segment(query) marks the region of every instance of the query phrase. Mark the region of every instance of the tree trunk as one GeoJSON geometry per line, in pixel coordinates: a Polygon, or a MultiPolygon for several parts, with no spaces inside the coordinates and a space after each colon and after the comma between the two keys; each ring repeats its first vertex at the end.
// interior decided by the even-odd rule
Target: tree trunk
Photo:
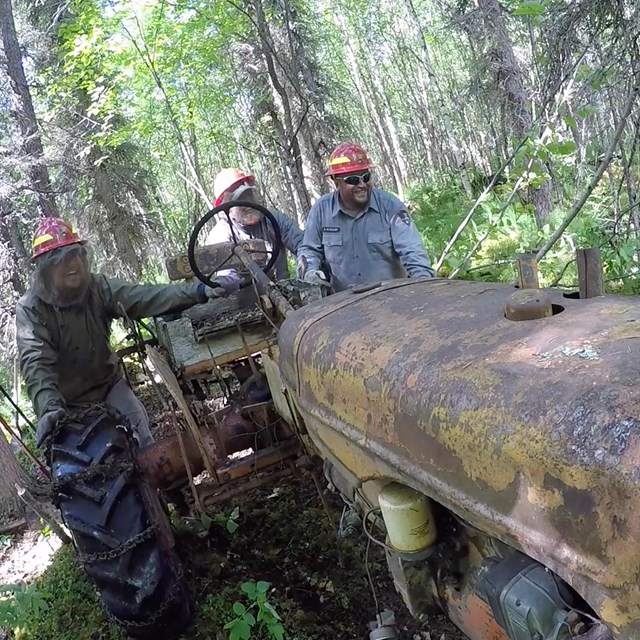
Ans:
{"type": "Polygon", "coordinates": [[[24,485],[24,477],[21,468],[11,450],[9,443],[5,437],[4,433],[0,428],[0,531],[10,528],[16,521],[20,521],[24,516],[24,506],[17,493],[15,487],[16,484],[24,485]]]}
{"type": "Polygon", "coordinates": [[[0,0],[0,28],[7,65],[7,73],[10,79],[15,99],[15,107],[14,116],[20,128],[23,138],[22,150],[26,157],[29,164],[28,172],[30,177],[32,187],[37,197],[41,213],[45,216],[59,217],[59,213],[55,200],[47,167],[44,161],[44,151],[30,91],[25,75],[20,48],[17,36],[13,11],[11,0],[0,0]]]}
{"type": "Polygon", "coordinates": [[[277,96],[283,117],[284,132],[287,139],[285,151],[288,157],[288,166],[299,201],[299,218],[305,216],[311,206],[311,199],[306,187],[303,163],[299,137],[299,128],[294,125],[291,100],[277,73],[275,55],[275,48],[272,40],[261,0],[254,0],[253,7],[255,12],[257,29],[261,42],[261,51],[267,67],[269,79],[275,93],[274,98],[277,96]]]}
{"type": "Polygon", "coordinates": [[[361,102],[363,112],[369,114],[380,145],[386,157],[385,162],[392,175],[396,192],[401,193],[403,189],[401,173],[398,164],[395,160],[391,142],[388,138],[379,106],[375,98],[367,88],[363,81],[357,55],[353,48],[350,35],[343,15],[337,15],[336,18],[342,34],[347,55],[349,71],[361,102]]]}
{"type": "Polygon", "coordinates": [[[416,30],[418,32],[423,54],[423,62],[429,78],[433,86],[436,99],[450,150],[453,155],[455,166],[465,191],[468,197],[473,197],[473,192],[458,139],[454,131],[450,114],[445,100],[444,95],[431,61],[431,54],[427,43],[427,39],[414,6],[412,0],[403,0],[406,8],[410,16],[416,30]]]}
{"type": "Polygon", "coordinates": [[[334,121],[326,112],[326,99],[331,90],[324,86],[326,79],[313,54],[309,52],[309,43],[305,33],[301,32],[297,16],[298,10],[287,0],[283,4],[288,46],[288,62],[292,72],[286,75],[289,83],[300,83],[292,87],[299,95],[300,142],[307,176],[307,185],[314,200],[322,194],[325,182],[326,158],[328,150],[327,146],[335,137],[334,121]]]}
{"type": "MultiPolygon", "coordinates": [[[[504,97],[504,106],[510,120],[511,128],[516,138],[521,139],[530,134],[533,121],[531,102],[525,90],[522,71],[515,55],[512,41],[509,35],[502,8],[498,0],[477,0],[490,45],[487,53],[492,67],[495,71],[495,85],[504,97]]],[[[548,178],[540,188],[529,188],[528,199],[534,207],[537,226],[541,228],[548,222],[552,204],[552,186],[548,178]]],[[[533,167],[536,173],[545,173],[547,169],[538,161],[533,167]]]]}
{"type": "Polygon", "coordinates": [[[29,257],[20,237],[19,224],[9,199],[0,196],[0,242],[4,244],[4,248],[8,255],[8,259],[5,265],[9,271],[8,278],[16,294],[20,296],[24,294],[26,290],[26,279],[25,275],[29,271],[28,267],[29,257]]]}

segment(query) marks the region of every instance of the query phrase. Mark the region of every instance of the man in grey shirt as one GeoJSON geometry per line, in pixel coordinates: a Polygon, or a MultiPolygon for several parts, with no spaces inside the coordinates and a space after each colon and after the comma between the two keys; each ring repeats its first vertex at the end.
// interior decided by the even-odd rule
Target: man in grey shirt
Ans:
{"type": "MultiPolygon", "coordinates": [[[[217,215],[217,222],[206,238],[206,245],[228,242],[238,242],[250,239],[264,240],[268,251],[273,249],[274,233],[271,223],[257,210],[250,208],[232,207],[229,212],[230,223],[225,214],[217,215]]],[[[254,177],[243,173],[234,167],[221,170],[214,181],[215,206],[234,200],[240,200],[259,203],[254,177]]],[[[283,246],[270,275],[274,280],[289,279],[287,263],[286,249],[296,256],[303,237],[303,232],[293,220],[281,212],[271,211],[280,229],[283,246]]],[[[223,270],[218,275],[225,274],[232,270],[223,270]]]]}
{"type": "Polygon", "coordinates": [[[330,156],[328,173],[336,184],[336,191],[321,197],[310,210],[304,235],[304,241],[298,252],[298,277],[310,282],[327,284],[324,273],[320,268],[323,263],[330,269],[331,289],[336,292],[357,284],[409,277],[435,277],[422,240],[403,203],[393,195],[372,185],[371,166],[365,150],[352,143],[345,143],[336,148],[330,156]]]}

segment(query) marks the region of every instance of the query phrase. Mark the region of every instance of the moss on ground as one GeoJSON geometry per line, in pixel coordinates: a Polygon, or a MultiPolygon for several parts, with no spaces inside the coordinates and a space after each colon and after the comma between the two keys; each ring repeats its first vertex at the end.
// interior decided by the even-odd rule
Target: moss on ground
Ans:
{"type": "Polygon", "coordinates": [[[52,564],[37,582],[37,587],[47,598],[47,609],[38,615],[28,614],[24,625],[16,635],[16,640],[125,640],[125,635],[109,619],[94,588],[75,561],[75,552],[70,546],[62,548],[56,555],[52,564]]]}

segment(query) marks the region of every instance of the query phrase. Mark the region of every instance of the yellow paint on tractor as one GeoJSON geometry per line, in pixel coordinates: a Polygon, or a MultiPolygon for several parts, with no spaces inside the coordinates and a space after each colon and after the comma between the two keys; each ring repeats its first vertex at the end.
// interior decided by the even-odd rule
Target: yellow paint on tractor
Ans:
{"type": "Polygon", "coordinates": [[[619,297],[573,300],[553,291],[548,292],[558,314],[538,320],[515,322],[504,318],[504,306],[514,289],[507,285],[436,280],[395,282],[361,294],[346,292],[291,314],[280,329],[280,372],[316,444],[361,479],[387,477],[418,489],[484,531],[524,551],[558,573],[579,592],[623,640],[640,637],[640,517],[640,340],[640,301],[619,297]]]}

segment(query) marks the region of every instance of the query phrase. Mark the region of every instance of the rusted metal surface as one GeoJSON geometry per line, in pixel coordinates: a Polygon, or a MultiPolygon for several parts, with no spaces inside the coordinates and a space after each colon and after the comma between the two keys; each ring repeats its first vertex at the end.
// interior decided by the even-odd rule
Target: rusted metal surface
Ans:
{"type": "Polygon", "coordinates": [[[363,480],[387,477],[420,489],[479,529],[523,551],[556,572],[580,593],[612,630],[614,638],[629,640],[640,638],[640,417],[640,299],[621,296],[580,300],[564,298],[560,292],[548,291],[553,303],[565,307],[564,312],[538,320],[514,323],[503,316],[506,302],[514,289],[507,285],[438,280],[414,281],[404,280],[362,294],[342,293],[291,314],[282,326],[279,340],[281,372],[318,450],[340,462],[363,480]]]}
{"type": "Polygon", "coordinates": [[[246,492],[266,485],[293,474],[294,470],[291,466],[286,468],[274,471],[270,473],[256,477],[241,484],[229,487],[212,487],[204,486],[199,489],[200,499],[208,506],[216,504],[246,492]]]}
{"type": "Polygon", "coordinates": [[[508,634],[496,621],[490,606],[485,602],[471,589],[466,589],[460,592],[447,588],[445,592],[444,600],[446,604],[448,613],[452,621],[472,640],[510,640],[508,634]]]}
{"type": "Polygon", "coordinates": [[[247,287],[229,295],[228,297],[211,300],[206,303],[197,305],[182,312],[182,317],[190,318],[193,328],[193,335],[197,341],[202,341],[225,330],[235,329],[237,325],[246,326],[263,322],[262,314],[257,307],[258,299],[253,288],[247,287]]]}
{"type": "Polygon", "coordinates": [[[285,317],[294,309],[283,294],[278,290],[276,286],[253,260],[253,258],[246,252],[242,246],[239,245],[234,248],[234,254],[249,272],[255,283],[260,294],[268,295],[273,304],[282,316],[285,317]]]}
{"type": "Polygon", "coordinates": [[[505,308],[505,317],[510,320],[517,321],[522,321],[545,318],[553,315],[553,310],[550,296],[544,292],[537,290],[530,289],[528,290],[520,290],[512,294],[507,301],[505,308]]]}
{"type": "Polygon", "coordinates": [[[524,254],[518,257],[516,261],[516,267],[518,275],[518,281],[520,289],[539,289],[539,277],[537,259],[536,261],[535,254],[524,254]]]}
{"type": "Polygon", "coordinates": [[[288,459],[296,457],[300,452],[300,448],[299,444],[295,439],[276,446],[261,450],[239,459],[226,461],[217,468],[218,475],[223,483],[238,479],[279,464],[288,459]]]}
{"type": "MultiPolygon", "coordinates": [[[[171,436],[145,448],[139,453],[138,462],[141,472],[147,482],[154,487],[166,487],[179,480],[185,478],[187,474],[183,460],[181,456],[176,437],[171,436]]],[[[220,459],[215,466],[220,483],[227,483],[247,476],[295,457],[300,453],[299,443],[295,440],[290,440],[279,445],[261,450],[236,460],[220,459]]],[[[201,458],[195,445],[191,439],[184,437],[188,457],[194,474],[201,473],[204,469],[201,458]]]]}
{"type": "Polygon", "coordinates": [[[580,298],[585,299],[604,295],[604,274],[601,256],[599,248],[576,249],[576,260],[577,264],[580,298]]]}
{"type": "MultiPolygon", "coordinates": [[[[187,476],[187,471],[185,467],[185,462],[181,454],[180,444],[177,435],[172,435],[156,442],[140,450],[138,454],[138,464],[142,474],[153,487],[167,486],[187,476]]],[[[205,469],[197,446],[185,431],[182,435],[186,455],[193,475],[200,473],[205,469]]]]}
{"type": "MultiPolygon", "coordinates": [[[[201,473],[205,468],[200,452],[189,431],[184,431],[181,435],[184,448],[184,456],[182,453],[178,435],[166,437],[146,447],[139,452],[138,463],[145,478],[154,486],[166,486],[188,475],[185,463],[185,456],[188,461],[193,475],[201,473]]],[[[214,465],[220,464],[219,458],[224,459],[231,454],[252,447],[256,442],[258,426],[242,417],[238,412],[225,412],[218,421],[216,429],[201,428],[202,443],[214,465]]]]}
{"type": "Polygon", "coordinates": [[[178,380],[166,361],[159,351],[146,344],[146,353],[155,371],[160,376],[184,417],[190,437],[195,443],[201,456],[204,467],[210,474],[212,481],[217,481],[217,477],[211,461],[216,460],[215,443],[213,452],[208,449],[203,440],[203,436],[200,431],[194,417],[181,389],[178,380]]]}
{"type": "MultiPolygon", "coordinates": [[[[265,428],[258,420],[244,417],[238,407],[228,407],[216,413],[215,427],[201,427],[200,432],[203,445],[212,461],[212,465],[218,482],[223,483],[232,481],[296,456],[299,452],[299,442],[293,438],[290,430],[284,422],[273,424],[273,409],[267,413],[269,428],[265,428]],[[228,460],[227,455],[253,448],[257,452],[237,460],[228,460]],[[270,432],[279,440],[275,443],[271,442],[270,432]]],[[[168,486],[188,476],[185,460],[185,456],[193,476],[205,470],[201,454],[189,431],[185,431],[181,433],[184,455],[177,435],[166,437],[140,450],[138,457],[138,465],[147,482],[154,487],[168,486]]]]}
{"type": "MultiPolygon", "coordinates": [[[[199,361],[184,367],[183,375],[186,377],[196,376],[209,371],[215,366],[222,366],[233,362],[245,356],[245,349],[238,335],[236,334],[230,334],[227,344],[230,345],[225,349],[219,348],[218,350],[210,349],[205,346],[202,350],[204,358],[199,361]],[[213,360],[211,357],[212,352],[214,356],[213,360]]],[[[270,340],[269,336],[272,332],[271,327],[263,327],[258,331],[249,333],[252,339],[249,342],[249,348],[251,352],[256,353],[268,348],[270,344],[270,340]]],[[[214,344],[220,346],[221,338],[211,340],[214,344]]]]}

